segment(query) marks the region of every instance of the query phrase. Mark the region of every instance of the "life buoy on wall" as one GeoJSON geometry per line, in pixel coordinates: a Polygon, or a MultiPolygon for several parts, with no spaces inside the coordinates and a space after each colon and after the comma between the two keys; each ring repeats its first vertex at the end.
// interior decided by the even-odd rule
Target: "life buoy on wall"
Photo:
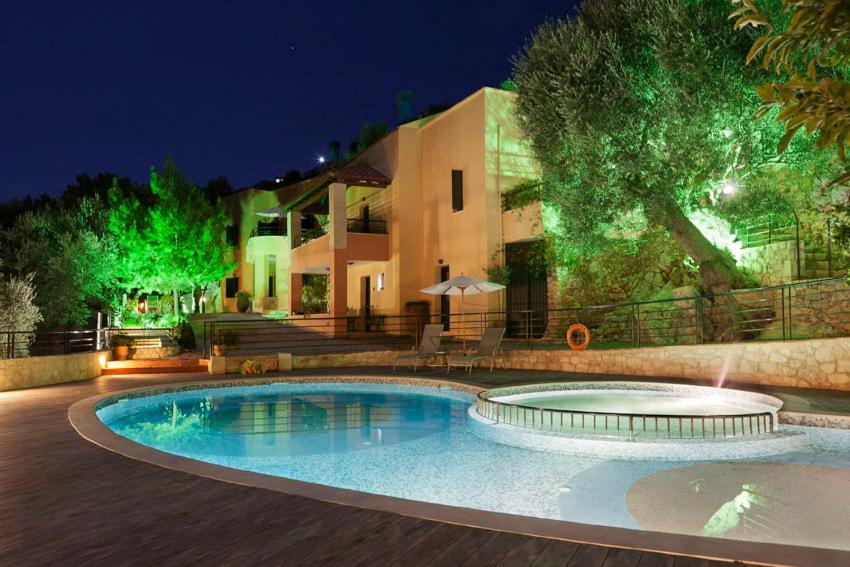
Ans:
{"type": "Polygon", "coordinates": [[[587,327],[581,324],[576,323],[569,327],[566,333],[566,341],[572,350],[584,350],[589,346],[591,339],[590,333],[587,327]],[[577,343],[572,336],[577,332],[581,332],[583,335],[583,340],[577,343]]]}

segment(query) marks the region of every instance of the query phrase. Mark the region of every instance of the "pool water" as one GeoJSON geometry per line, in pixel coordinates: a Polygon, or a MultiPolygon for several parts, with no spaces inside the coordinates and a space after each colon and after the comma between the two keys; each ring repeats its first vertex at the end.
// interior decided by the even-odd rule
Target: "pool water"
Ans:
{"type": "Polygon", "coordinates": [[[523,396],[519,404],[540,408],[605,413],[644,414],[660,414],[694,416],[727,415],[742,413],[742,405],[717,397],[699,397],[649,391],[640,393],[626,392],[587,392],[578,391],[541,396],[523,396]]]}
{"type": "Polygon", "coordinates": [[[850,504],[850,431],[783,426],[805,437],[805,445],[794,444],[788,451],[767,457],[710,462],[623,459],[610,456],[550,452],[513,447],[475,435],[468,412],[475,396],[450,389],[379,384],[325,384],[274,384],[159,393],[150,396],[108,400],[97,409],[98,417],[116,433],[139,443],[182,456],[229,467],[366,492],[463,507],[594,524],[850,550],[850,522],[840,520],[850,504]],[[770,517],[768,529],[758,518],[770,517]]]}

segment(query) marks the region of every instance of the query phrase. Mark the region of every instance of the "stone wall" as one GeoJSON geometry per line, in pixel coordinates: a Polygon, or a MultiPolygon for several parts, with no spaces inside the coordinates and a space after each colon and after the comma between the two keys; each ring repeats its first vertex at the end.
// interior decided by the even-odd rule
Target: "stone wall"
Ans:
{"type": "Polygon", "coordinates": [[[764,245],[741,250],[738,261],[739,265],[745,268],[758,280],[761,285],[770,286],[791,283],[796,272],[796,241],[790,240],[788,241],[774,242],[764,245]]]}
{"type": "Polygon", "coordinates": [[[0,360],[0,391],[28,388],[40,386],[92,379],[101,375],[102,363],[109,360],[111,353],[107,351],[66,355],[44,356],[0,360]]]}
{"type": "Polygon", "coordinates": [[[725,380],[748,383],[798,387],[850,390],[850,338],[727,344],[716,344],[581,351],[539,349],[506,351],[497,363],[497,367],[604,374],[691,378],[715,381],[725,380]]]}

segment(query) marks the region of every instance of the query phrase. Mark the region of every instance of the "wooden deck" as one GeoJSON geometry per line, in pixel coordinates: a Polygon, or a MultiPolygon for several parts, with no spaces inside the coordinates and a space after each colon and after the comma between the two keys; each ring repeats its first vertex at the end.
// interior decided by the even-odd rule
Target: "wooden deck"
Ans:
{"type": "Polygon", "coordinates": [[[78,399],[110,391],[155,384],[199,380],[199,375],[147,375],[132,377],[103,377],[92,381],[14,392],[0,392],[0,565],[290,565],[342,564],[347,565],[553,565],[622,567],[730,565],[706,560],[581,544],[447,524],[388,513],[319,502],[306,498],[226,483],[157,467],[116,455],[79,437],[67,420],[67,407],[78,399]]]}

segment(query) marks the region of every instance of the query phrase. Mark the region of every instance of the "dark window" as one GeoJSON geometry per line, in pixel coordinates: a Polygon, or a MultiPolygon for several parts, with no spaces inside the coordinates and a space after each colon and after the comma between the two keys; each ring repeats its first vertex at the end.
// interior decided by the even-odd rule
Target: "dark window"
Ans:
{"type": "Polygon", "coordinates": [[[452,208],[455,212],[463,210],[464,201],[463,196],[463,170],[452,170],[452,208]]]}
{"type": "Polygon", "coordinates": [[[239,246],[239,225],[230,225],[226,227],[226,244],[229,246],[239,246]]]}
{"type": "Polygon", "coordinates": [[[225,294],[226,298],[234,298],[239,290],[239,277],[233,277],[231,278],[226,278],[225,283],[225,294]]]}

